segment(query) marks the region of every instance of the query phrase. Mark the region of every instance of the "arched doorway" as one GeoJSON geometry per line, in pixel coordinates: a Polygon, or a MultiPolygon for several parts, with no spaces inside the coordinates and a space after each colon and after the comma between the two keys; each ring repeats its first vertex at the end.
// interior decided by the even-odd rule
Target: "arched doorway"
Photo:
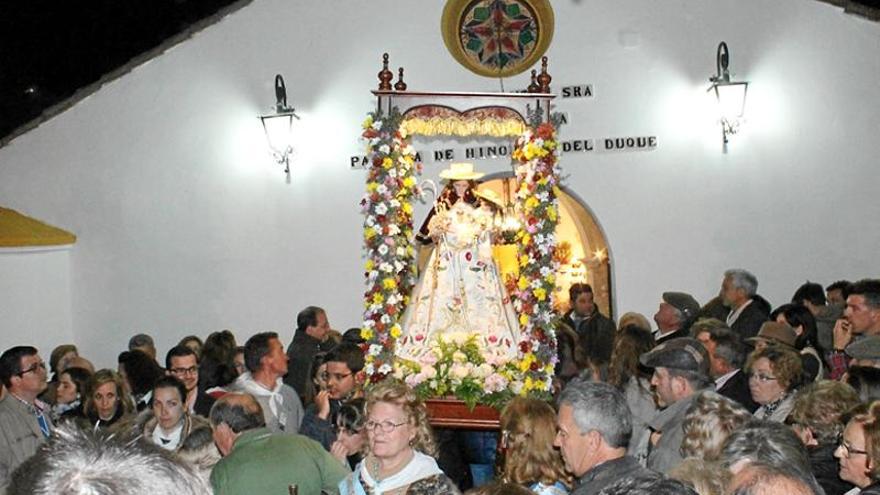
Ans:
{"type": "MultiPolygon", "coordinates": [[[[583,282],[589,283],[594,291],[594,300],[602,313],[614,319],[613,277],[608,242],[596,218],[580,198],[563,186],[558,197],[560,206],[559,224],[556,229],[558,259],[560,266],[556,282],[556,304],[558,311],[568,308],[568,289],[572,283],[583,282]]],[[[517,181],[511,172],[489,174],[481,181],[480,189],[490,189],[507,204],[513,204],[517,181]]]]}

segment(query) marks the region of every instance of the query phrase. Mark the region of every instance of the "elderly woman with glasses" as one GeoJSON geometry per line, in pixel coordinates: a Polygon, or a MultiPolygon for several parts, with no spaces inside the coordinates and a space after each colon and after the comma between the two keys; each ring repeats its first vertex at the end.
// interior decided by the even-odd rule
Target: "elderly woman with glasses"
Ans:
{"type": "Polygon", "coordinates": [[[367,432],[368,454],[357,466],[353,473],[340,483],[340,495],[427,494],[459,494],[458,490],[450,479],[441,471],[433,457],[438,451],[428,422],[426,409],[413,390],[402,382],[389,379],[371,388],[366,399],[367,418],[364,427],[367,432]]]}
{"type": "Polygon", "coordinates": [[[880,402],[875,401],[868,407],[862,406],[854,410],[852,416],[842,434],[838,443],[838,447],[834,454],[839,461],[839,474],[840,478],[853,484],[860,489],[859,495],[880,495],[880,402]]]}
{"type": "Polygon", "coordinates": [[[755,418],[779,422],[784,422],[794,406],[794,392],[801,383],[802,377],[802,362],[800,357],[795,351],[772,345],[752,353],[749,357],[746,368],[749,375],[749,387],[752,398],[760,406],[754,413],[755,418]]]}

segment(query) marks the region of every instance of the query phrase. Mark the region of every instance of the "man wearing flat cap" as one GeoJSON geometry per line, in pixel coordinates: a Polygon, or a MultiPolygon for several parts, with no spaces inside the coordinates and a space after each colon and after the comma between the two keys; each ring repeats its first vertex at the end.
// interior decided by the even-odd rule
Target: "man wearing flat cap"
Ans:
{"type": "Polygon", "coordinates": [[[854,342],[847,346],[845,352],[852,359],[849,366],[856,366],[880,368],[880,336],[873,335],[864,337],[854,342]]]}
{"type": "Polygon", "coordinates": [[[691,295],[683,292],[664,292],[657,313],[653,316],[658,328],[654,335],[658,344],[671,339],[689,336],[689,329],[700,310],[700,305],[691,295]]]}
{"type": "Polygon", "coordinates": [[[680,449],[683,438],[682,424],[688,409],[694,401],[696,394],[707,389],[712,390],[710,374],[709,354],[700,341],[689,337],[684,337],[665,341],[640,357],[640,364],[654,369],[651,383],[657,405],[660,410],[647,425],[651,432],[648,448],[647,467],[666,474],[683,460],[680,449]]]}

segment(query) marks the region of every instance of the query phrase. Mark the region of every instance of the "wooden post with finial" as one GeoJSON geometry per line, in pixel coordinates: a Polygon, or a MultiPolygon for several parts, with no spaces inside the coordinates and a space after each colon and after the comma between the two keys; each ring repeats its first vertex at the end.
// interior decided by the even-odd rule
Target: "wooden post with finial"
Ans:
{"type": "Polygon", "coordinates": [[[527,93],[536,93],[540,92],[540,88],[537,82],[537,72],[534,68],[531,71],[531,82],[527,88],[527,93]]]}
{"type": "Polygon", "coordinates": [[[394,89],[397,91],[406,91],[408,85],[404,82],[403,78],[404,74],[404,68],[400,66],[399,71],[399,76],[398,80],[394,85],[394,89]]]}
{"type": "Polygon", "coordinates": [[[380,80],[379,89],[381,91],[388,91],[392,90],[391,80],[393,79],[393,74],[388,68],[389,61],[389,57],[388,53],[383,53],[383,69],[378,74],[379,82],[380,80]]]}
{"type": "Polygon", "coordinates": [[[541,74],[537,77],[537,81],[540,86],[540,93],[550,93],[550,83],[552,80],[552,78],[547,71],[548,57],[544,56],[542,58],[542,67],[541,74]]]}

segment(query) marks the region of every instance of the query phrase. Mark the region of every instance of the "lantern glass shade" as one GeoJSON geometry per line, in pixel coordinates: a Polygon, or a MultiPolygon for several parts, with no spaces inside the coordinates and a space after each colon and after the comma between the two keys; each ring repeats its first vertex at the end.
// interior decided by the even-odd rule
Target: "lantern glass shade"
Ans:
{"type": "Polygon", "coordinates": [[[720,82],[713,85],[721,119],[730,122],[743,117],[748,84],[747,82],[720,82]]]}
{"type": "Polygon", "coordinates": [[[268,144],[274,153],[282,156],[290,153],[292,150],[293,123],[295,116],[292,112],[286,112],[273,115],[260,116],[262,121],[268,144]]]}

